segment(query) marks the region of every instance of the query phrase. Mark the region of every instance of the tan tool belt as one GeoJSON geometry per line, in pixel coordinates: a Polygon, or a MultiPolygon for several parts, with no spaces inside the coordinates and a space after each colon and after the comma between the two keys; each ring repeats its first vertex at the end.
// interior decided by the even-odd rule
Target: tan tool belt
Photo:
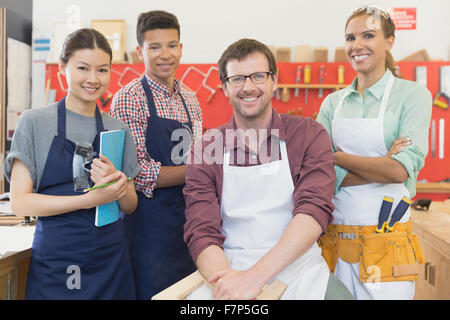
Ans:
{"type": "Polygon", "coordinates": [[[424,263],[424,257],[417,237],[412,231],[412,224],[410,222],[397,224],[394,232],[382,233],[377,233],[375,230],[377,226],[367,226],[329,225],[327,233],[320,238],[319,245],[322,249],[322,254],[332,272],[334,272],[338,258],[349,263],[360,263],[360,282],[415,281],[419,272],[419,264],[424,263]]]}

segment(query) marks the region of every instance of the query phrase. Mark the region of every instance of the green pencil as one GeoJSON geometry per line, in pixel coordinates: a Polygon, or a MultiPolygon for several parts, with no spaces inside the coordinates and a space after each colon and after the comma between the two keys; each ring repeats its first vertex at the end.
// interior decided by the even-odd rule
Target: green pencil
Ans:
{"type": "MultiPolygon", "coordinates": [[[[97,186],[96,186],[82,190],[85,192],[91,191],[97,189],[109,186],[117,182],[117,181],[118,180],[107,183],[97,186]]],[[[132,178],[128,177],[127,179],[128,181],[132,180],[132,178]]]]}

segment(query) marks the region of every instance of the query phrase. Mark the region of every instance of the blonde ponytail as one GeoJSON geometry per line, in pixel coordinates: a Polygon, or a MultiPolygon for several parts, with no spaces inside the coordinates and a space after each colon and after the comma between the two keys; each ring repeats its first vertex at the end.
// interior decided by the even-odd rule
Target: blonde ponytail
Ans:
{"type": "Polygon", "coordinates": [[[401,78],[401,74],[399,69],[396,65],[393,57],[390,51],[386,51],[385,64],[386,69],[389,69],[395,77],[401,78]]]}

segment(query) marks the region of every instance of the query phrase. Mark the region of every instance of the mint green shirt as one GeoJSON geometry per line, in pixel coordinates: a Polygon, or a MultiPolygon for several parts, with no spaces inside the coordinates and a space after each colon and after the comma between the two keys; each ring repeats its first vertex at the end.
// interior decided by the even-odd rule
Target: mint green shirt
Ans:
{"type": "MultiPolygon", "coordinates": [[[[388,151],[395,140],[401,135],[412,139],[412,144],[391,157],[400,162],[409,174],[409,178],[405,182],[405,186],[409,191],[412,198],[416,193],[415,186],[418,174],[424,164],[428,149],[428,139],[432,108],[432,97],[429,91],[421,84],[403,79],[396,78],[391,91],[384,118],[384,140],[388,151]]],[[[373,86],[364,90],[364,99],[356,89],[357,76],[350,86],[327,96],[322,103],[317,119],[329,133],[331,140],[333,140],[332,131],[332,121],[336,107],[345,91],[351,92],[345,99],[342,107],[336,118],[377,118],[384,90],[392,71],[388,70],[373,86]]],[[[336,165],[336,177],[335,194],[340,191],[341,184],[348,171],[336,165]]]]}

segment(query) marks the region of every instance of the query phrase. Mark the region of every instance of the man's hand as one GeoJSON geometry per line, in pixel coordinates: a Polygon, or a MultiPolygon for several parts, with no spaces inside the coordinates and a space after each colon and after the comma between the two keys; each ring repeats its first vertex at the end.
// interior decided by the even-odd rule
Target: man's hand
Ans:
{"type": "Polygon", "coordinates": [[[261,291],[264,285],[265,284],[252,274],[251,269],[249,270],[240,271],[231,269],[225,269],[214,274],[207,282],[214,283],[212,294],[215,300],[244,300],[255,299],[261,291]]]}

